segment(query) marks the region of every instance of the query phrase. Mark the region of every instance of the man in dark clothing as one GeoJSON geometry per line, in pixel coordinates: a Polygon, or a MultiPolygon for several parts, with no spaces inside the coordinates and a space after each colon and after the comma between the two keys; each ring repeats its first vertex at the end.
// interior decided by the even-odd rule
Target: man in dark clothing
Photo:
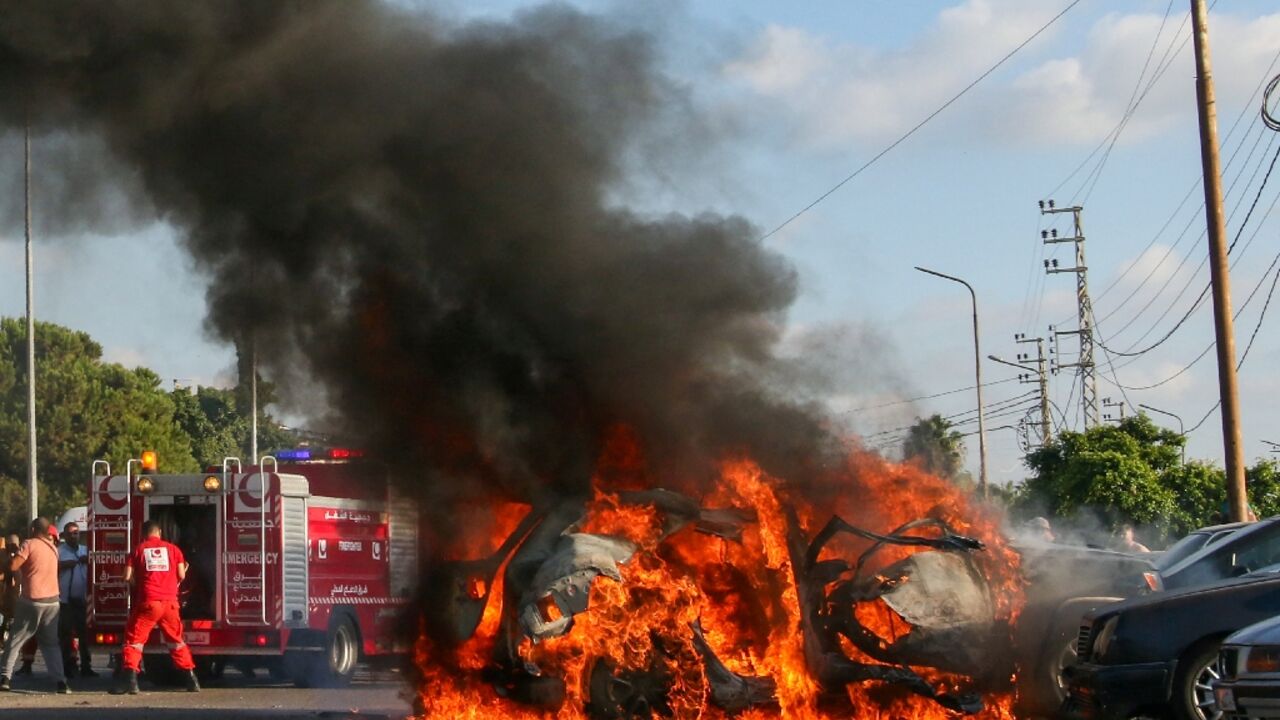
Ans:
{"type": "Polygon", "coordinates": [[[88,557],[86,548],[79,543],[80,529],[76,522],[67,522],[63,529],[62,542],[59,548],[60,626],[59,630],[64,668],[69,677],[77,672],[83,677],[94,677],[98,674],[91,667],[90,641],[87,630],[87,591],[88,557]],[[79,665],[73,648],[73,638],[79,641],[79,665]]]}
{"type": "Polygon", "coordinates": [[[135,600],[126,625],[122,658],[123,670],[116,685],[110,690],[111,694],[138,693],[137,679],[145,643],[153,628],[158,626],[168,646],[174,666],[185,673],[187,692],[198,692],[200,688],[194,672],[194,660],[184,640],[182,622],[179,614],[178,585],[185,578],[188,567],[182,552],[177,546],[163,540],[160,524],[148,520],[142,527],[143,540],[132,553],[125,571],[125,580],[135,588],[135,600]]]}

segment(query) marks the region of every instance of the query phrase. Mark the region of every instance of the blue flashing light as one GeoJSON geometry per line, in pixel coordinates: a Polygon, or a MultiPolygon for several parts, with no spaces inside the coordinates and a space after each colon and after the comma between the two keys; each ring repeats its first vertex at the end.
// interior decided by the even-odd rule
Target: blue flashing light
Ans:
{"type": "Polygon", "coordinates": [[[278,460],[309,460],[311,457],[311,450],[306,448],[298,448],[300,449],[284,450],[277,451],[274,455],[278,460]]]}

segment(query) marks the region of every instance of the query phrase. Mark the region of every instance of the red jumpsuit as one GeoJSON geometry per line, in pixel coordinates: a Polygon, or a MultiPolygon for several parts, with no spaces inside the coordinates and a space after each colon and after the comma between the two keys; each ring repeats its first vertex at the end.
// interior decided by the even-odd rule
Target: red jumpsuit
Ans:
{"type": "Polygon", "coordinates": [[[184,640],[178,600],[178,567],[186,561],[178,547],[157,537],[145,539],[135,550],[130,559],[137,590],[125,631],[122,663],[127,670],[139,671],[144,646],[153,628],[158,626],[165,640],[175,667],[183,671],[194,669],[194,663],[190,650],[184,640]]]}

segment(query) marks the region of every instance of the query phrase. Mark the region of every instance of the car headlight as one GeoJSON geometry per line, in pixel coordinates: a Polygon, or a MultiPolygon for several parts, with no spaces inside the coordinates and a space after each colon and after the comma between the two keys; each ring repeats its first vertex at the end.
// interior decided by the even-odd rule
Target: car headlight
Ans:
{"type": "Polygon", "coordinates": [[[1106,620],[1101,629],[1095,637],[1093,645],[1092,654],[1093,658],[1098,659],[1104,658],[1113,641],[1118,624],[1119,616],[1117,615],[1106,620]]]}
{"type": "Polygon", "coordinates": [[[1253,646],[1245,649],[1244,672],[1249,673],[1280,673],[1280,646],[1253,646]]]}

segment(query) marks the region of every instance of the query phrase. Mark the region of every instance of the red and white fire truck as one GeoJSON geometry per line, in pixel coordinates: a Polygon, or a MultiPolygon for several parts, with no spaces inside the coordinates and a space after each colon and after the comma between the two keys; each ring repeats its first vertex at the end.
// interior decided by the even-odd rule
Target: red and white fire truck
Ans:
{"type": "MultiPolygon", "coordinates": [[[[90,636],[97,645],[119,648],[131,601],[130,589],[123,581],[126,558],[140,540],[141,525],[149,519],[161,523],[165,538],[181,547],[191,567],[182,586],[182,608],[187,642],[202,669],[218,672],[229,663],[243,668],[257,665],[286,674],[299,686],[333,686],[348,683],[360,659],[410,652],[415,633],[405,632],[403,614],[416,585],[418,537],[416,505],[395,490],[376,464],[363,461],[356,450],[303,448],[263,457],[256,466],[243,467],[234,457],[210,473],[176,475],[155,473],[154,453],[144,453],[144,461],[129,460],[123,474],[113,474],[105,461],[94,462],[89,488],[88,535],[90,574],[88,605],[90,636]]],[[[168,654],[156,632],[145,649],[144,669],[162,678],[168,654]]]]}

